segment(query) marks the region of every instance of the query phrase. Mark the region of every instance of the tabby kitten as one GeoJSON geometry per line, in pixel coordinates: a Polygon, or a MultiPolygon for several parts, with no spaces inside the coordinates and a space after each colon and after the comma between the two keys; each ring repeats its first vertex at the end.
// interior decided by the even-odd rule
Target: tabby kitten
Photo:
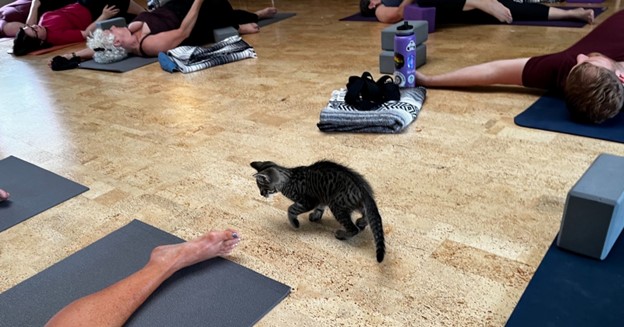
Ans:
{"type": "Polygon", "coordinates": [[[310,221],[317,222],[321,219],[325,208],[329,207],[334,216],[345,229],[335,231],[335,238],[342,240],[346,240],[356,235],[368,225],[370,225],[375,240],[377,261],[382,262],[385,254],[384,235],[381,218],[374,200],[372,189],[364,177],[351,169],[342,165],[329,161],[320,161],[308,166],[303,166],[292,168],[283,167],[269,161],[251,163],[252,167],[259,172],[254,175],[261,195],[267,197],[272,194],[279,192],[294,202],[288,209],[288,219],[292,226],[299,228],[298,214],[314,210],[309,216],[310,221]],[[356,220],[355,225],[351,218],[352,212],[356,210],[362,212],[362,217],[356,220]]]}

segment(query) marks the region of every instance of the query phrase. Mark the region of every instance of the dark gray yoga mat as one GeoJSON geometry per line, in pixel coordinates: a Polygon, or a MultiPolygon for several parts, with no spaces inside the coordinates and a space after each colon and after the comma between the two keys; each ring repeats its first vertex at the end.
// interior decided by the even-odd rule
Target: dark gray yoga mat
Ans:
{"type": "Polygon", "coordinates": [[[133,70],[158,61],[158,58],[154,57],[148,57],[130,56],[123,60],[117,62],[105,64],[99,63],[94,62],[96,61],[90,60],[86,61],[79,64],[79,68],[106,71],[121,73],[133,70]]]}
{"type": "MultiPolygon", "coordinates": [[[[130,223],[10,289],[0,295],[0,326],[43,326],[47,320],[63,307],[76,299],[104,288],[140,269],[147,262],[153,248],[159,245],[183,242],[179,238],[135,219],[130,223]]],[[[125,325],[129,326],[252,326],[290,293],[290,287],[228,260],[218,257],[182,270],[172,276],[139,308],[125,325]]]]}
{"type": "Polygon", "coordinates": [[[10,199],[0,203],[0,232],[6,229],[88,190],[88,188],[13,156],[0,160],[0,187],[11,194],[10,199]]]}
{"type": "Polygon", "coordinates": [[[258,25],[261,27],[263,27],[280,21],[294,16],[297,14],[295,13],[291,13],[285,12],[283,13],[278,13],[273,17],[272,18],[259,20],[258,25]]]}

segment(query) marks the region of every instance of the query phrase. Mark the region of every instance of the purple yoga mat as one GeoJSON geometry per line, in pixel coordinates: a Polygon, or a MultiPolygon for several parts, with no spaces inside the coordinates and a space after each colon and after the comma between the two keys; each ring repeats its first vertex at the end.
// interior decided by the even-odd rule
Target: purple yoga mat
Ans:
{"type": "MultiPolygon", "coordinates": [[[[567,27],[574,27],[579,28],[585,26],[587,23],[581,21],[573,20],[558,20],[554,21],[515,21],[510,25],[533,26],[544,26],[567,27]]],[[[376,17],[368,17],[362,16],[359,12],[350,16],[340,19],[340,21],[358,21],[377,22],[376,17]]],[[[595,17],[596,17],[605,11],[608,8],[593,8],[595,17]]],[[[558,7],[564,9],[573,9],[577,7],[558,7]]]]}

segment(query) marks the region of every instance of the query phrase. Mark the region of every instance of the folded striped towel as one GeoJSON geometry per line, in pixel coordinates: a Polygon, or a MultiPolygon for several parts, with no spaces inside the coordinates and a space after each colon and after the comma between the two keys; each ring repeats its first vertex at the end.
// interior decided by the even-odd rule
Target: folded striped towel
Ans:
{"type": "Polygon", "coordinates": [[[168,51],[166,54],[160,53],[159,60],[162,69],[170,72],[177,71],[184,73],[189,73],[224,64],[244,59],[257,57],[254,49],[239,36],[232,36],[208,47],[188,46],[180,46],[168,51]]]}
{"type": "Polygon", "coordinates": [[[422,87],[400,89],[401,96],[399,101],[389,101],[382,104],[376,109],[369,111],[360,111],[356,108],[344,102],[347,89],[333,90],[329,103],[320,113],[320,121],[317,125],[320,130],[324,132],[351,132],[374,133],[399,133],[409,126],[412,122],[416,120],[425,100],[426,94],[426,89],[422,87]]]}

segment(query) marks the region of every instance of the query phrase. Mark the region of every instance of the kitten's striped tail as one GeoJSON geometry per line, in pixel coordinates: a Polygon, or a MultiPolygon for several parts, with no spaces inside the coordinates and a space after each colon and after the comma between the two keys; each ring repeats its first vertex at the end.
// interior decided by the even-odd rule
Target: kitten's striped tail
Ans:
{"type": "Polygon", "coordinates": [[[385,244],[384,233],[382,224],[382,220],[375,202],[373,198],[369,192],[363,189],[364,196],[363,197],[364,202],[365,216],[373,234],[374,239],[376,248],[376,256],[378,262],[382,262],[384,258],[385,254],[385,244]]]}

